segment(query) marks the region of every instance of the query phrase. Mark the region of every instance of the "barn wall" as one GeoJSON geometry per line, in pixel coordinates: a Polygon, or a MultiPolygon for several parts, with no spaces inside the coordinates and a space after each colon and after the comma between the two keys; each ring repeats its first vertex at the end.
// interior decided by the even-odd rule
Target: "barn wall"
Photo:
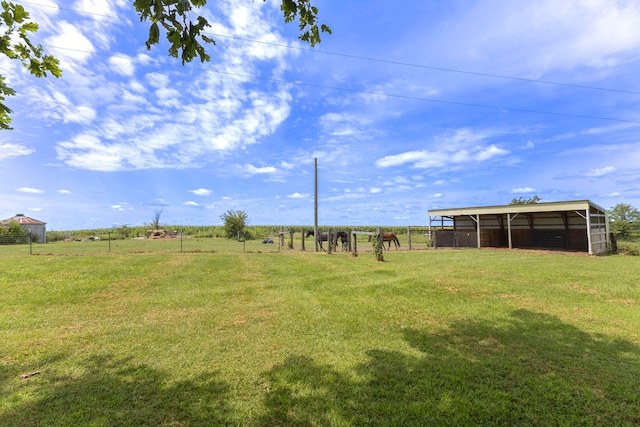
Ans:
{"type": "MultiPolygon", "coordinates": [[[[530,248],[562,249],[580,251],[589,251],[585,219],[574,212],[561,213],[555,212],[543,212],[545,213],[521,214],[511,218],[511,229],[512,247],[525,249],[530,248]]],[[[454,217],[454,231],[436,230],[436,247],[477,247],[476,220],[468,216],[454,217]]],[[[508,247],[508,230],[507,215],[481,215],[480,220],[480,247],[508,247]]],[[[606,230],[604,230],[604,222],[598,219],[597,225],[592,224],[592,229],[596,228],[598,248],[604,245],[606,250],[606,230]]],[[[592,231],[592,247],[594,240],[592,231]]]]}

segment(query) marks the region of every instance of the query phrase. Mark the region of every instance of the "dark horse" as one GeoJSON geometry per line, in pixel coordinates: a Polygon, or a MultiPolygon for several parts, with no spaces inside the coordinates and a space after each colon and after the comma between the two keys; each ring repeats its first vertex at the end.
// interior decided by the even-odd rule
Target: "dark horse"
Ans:
{"type": "MultiPolygon", "coordinates": [[[[328,241],[329,239],[329,233],[327,232],[320,232],[319,235],[316,240],[318,241],[321,250],[324,250],[322,243],[324,241],[328,241]]],[[[337,246],[337,238],[336,233],[332,233],[332,240],[331,245],[332,243],[334,247],[337,246]]],[[[314,232],[313,230],[309,230],[306,234],[305,238],[307,238],[311,236],[314,236],[314,232]]]]}
{"type": "MultiPolygon", "coordinates": [[[[400,244],[399,240],[396,235],[392,232],[383,232],[382,235],[383,247],[384,249],[384,242],[388,242],[388,249],[390,250],[391,241],[392,243],[393,241],[397,250],[400,246],[400,244]]],[[[372,237],[370,234],[369,238],[369,242],[370,242],[372,237]]]]}
{"type": "Polygon", "coordinates": [[[339,238],[341,242],[342,246],[342,251],[344,251],[348,250],[348,244],[349,236],[348,232],[344,231],[339,231],[335,234],[337,239],[339,238]]]}

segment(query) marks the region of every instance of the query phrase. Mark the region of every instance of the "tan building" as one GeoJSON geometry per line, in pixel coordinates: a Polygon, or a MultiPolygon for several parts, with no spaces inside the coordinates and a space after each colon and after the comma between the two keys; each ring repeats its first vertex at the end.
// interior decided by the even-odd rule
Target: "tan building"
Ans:
{"type": "Polygon", "coordinates": [[[31,235],[36,237],[33,241],[41,243],[46,243],[46,223],[29,217],[27,217],[23,214],[16,214],[14,217],[2,220],[0,224],[5,227],[8,227],[11,221],[14,221],[21,225],[22,228],[26,230],[31,232],[31,235]]]}
{"type": "Polygon", "coordinates": [[[428,212],[434,247],[472,247],[476,248],[489,247],[555,249],[573,251],[583,251],[596,255],[607,253],[609,245],[609,226],[606,212],[603,208],[588,200],[574,201],[460,208],[431,210],[428,212]]]}

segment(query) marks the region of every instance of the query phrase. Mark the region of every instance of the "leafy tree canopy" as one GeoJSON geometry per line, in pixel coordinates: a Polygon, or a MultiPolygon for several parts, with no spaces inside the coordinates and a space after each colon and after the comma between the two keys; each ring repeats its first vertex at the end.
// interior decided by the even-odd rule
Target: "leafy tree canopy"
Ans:
{"type": "Polygon", "coordinates": [[[541,202],[541,198],[539,196],[535,195],[533,197],[527,198],[524,197],[514,198],[512,200],[509,204],[513,205],[528,204],[532,204],[541,202]]]}
{"type": "Polygon", "coordinates": [[[622,237],[628,237],[631,233],[632,226],[636,223],[640,222],[640,211],[628,204],[620,203],[612,207],[608,212],[609,218],[611,222],[611,230],[615,232],[622,237]]]}
{"type": "Polygon", "coordinates": [[[245,211],[241,210],[230,210],[219,216],[223,221],[226,234],[228,238],[234,238],[238,236],[238,232],[241,232],[247,226],[248,215],[245,211]]]}
{"type": "MultiPolygon", "coordinates": [[[[165,31],[166,38],[170,45],[169,50],[170,55],[181,59],[182,63],[191,62],[195,57],[199,57],[202,62],[209,61],[210,57],[202,43],[215,44],[215,40],[207,36],[203,32],[205,28],[210,26],[207,20],[200,15],[193,19],[193,10],[206,5],[207,0],[134,0],[133,4],[140,17],[141,21],[150,21],[149,35],[145,43],[148,50],[153,45],[159,43],[161,28],[165,31]]],[[[321,41],[321,31],[331,34],[331,30],[326,24],[319,24],[317,20],[318,8],[312,5],[310,0],[281,0],[281,9],[285,23],[298,20],[300,34],[299,39],[314,46],[321,41]]]]}

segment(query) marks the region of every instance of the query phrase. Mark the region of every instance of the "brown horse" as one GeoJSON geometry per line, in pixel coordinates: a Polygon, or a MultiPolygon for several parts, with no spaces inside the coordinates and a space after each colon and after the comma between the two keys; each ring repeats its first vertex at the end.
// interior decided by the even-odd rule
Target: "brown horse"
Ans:
{"type": "MultiPolygon", "coordinates": [[[[392,232],[383,232],[382,235],[383,247],[384,249],[384,242],[388,242],[388,247],[389,251],[390,249],[391,242],[394,242],[396,249],[396,250],[400,247],[400,243],[399,240],[396,235],[392,232]]],[[[372,237],[370,234],[369,238],[369,242],[370,242],[372,237]]]]}

